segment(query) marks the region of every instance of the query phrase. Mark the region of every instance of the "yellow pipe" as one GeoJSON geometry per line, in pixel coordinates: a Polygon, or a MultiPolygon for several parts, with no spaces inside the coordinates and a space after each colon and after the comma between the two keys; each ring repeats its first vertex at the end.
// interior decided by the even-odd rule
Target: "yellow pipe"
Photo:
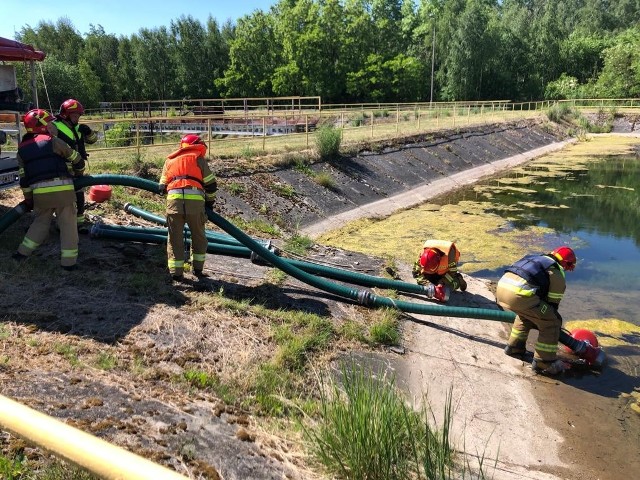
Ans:
{"type": "Polygon", "coordinates": [[[0,426],[9,431],[63,459],[107,480],[186,480],[186,477],[125,450],[12,400],[0,394],[0,426]]]}

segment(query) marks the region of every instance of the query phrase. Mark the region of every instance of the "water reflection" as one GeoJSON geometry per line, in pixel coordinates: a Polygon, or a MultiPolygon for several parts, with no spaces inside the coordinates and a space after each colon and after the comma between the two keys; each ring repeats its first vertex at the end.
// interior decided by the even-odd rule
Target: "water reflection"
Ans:
{"type": "MultiPolygon", "coordinates": [[[[489,211],[509,220],[512,228],[523,229],[529,226],[547,226],[557,233],[544,239],[549,250],[564,242],[575,248],[579,261],[577,270],[568,274],[568,292],[562,308],[570,319],[616,317],[640,325],[640,276],[638,272],[640,264],[640,162],[634,157],[611,156],[596,158],[577,166],[537,163],[519,169],[498,179],[484,182],[441,199],[442,203],[455,203],[467,199],[492,202],[492,206],[489,211]]],[[[482,270],[473,274],[497,280],[503,272],[502,267],[495,270],[482,270]]]]}

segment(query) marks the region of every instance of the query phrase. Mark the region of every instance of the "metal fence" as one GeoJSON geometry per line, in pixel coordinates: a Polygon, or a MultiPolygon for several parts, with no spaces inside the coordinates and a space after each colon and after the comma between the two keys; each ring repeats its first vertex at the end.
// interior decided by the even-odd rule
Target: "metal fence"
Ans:
{"type": "MultiPolygon", "coordinates": [[[[313,131],[326,125],[340,128],[343,136],[342,145],[346,146],[360,142],[390,138],[400,135],[412,135],[440,130],[495,123],[539,116],[554,105],[566,105],[579,110],[640,111],[640,99],[584,99],[552,101],[511,102],[507,100],[468,102],[321,104],[319,97],[285,97],[279,98],[175,101],[157,102],[133,102],[110,105],[105,115],[87,113],[82,120],[98,132],[98,142],[90,147],[88,151],[135,150],[139,155],[143,150],[153,152],[156,148],[163,154],[169,149],[175,147],[179,138],[186,133],[197,133],[207,142],[212,155],[226,155],[233,151],[262,152],[266,153],[309,148],[314,144],[313,131]],[[224,104],[224,111],[202,115],[197,108],[208,109],[224,104]],[[137,110],[128,108],[133,103],[146,109],[137,110]]],[[[15,122],[10,125],[15,131],[15,122]]]]}

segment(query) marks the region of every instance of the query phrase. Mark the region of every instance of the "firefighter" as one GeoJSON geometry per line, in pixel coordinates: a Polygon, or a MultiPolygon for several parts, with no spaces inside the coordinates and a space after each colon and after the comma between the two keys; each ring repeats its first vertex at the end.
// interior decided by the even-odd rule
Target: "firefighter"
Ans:
{"type": "Polygon", "coordinates": [[[456,246],[453,242],[441,240],[427,240],[423,245],[423,250],[418,258],[415,262],[412,269],[412,275],[420,285],[425,285],[430,282],[436,285],[442,284],[447,286],[452,290],[458,289],[465,292],[467,288],[467,284],[458,270],[458,264],[460,253],[456,246]]]}
{"type": "Polygon", "coordinates": [[[169,272],[174,280],[179,281],[183,279],[185,261],[189,260],[185,254],[184,225],[188,224],[191,234],[191,262],[194,274],[199,277],[204,276],[203,271],[208,243],[205,232],[205,208],[212,208],[217,188],[216,180],[204,157],[208,147],[197,134],[187,134],[182,137],[179,149],[168,156],[163,167],[160,182],[161,192],[167,194],[167,203],[166,212],[168,228],[167,254],[169,272]]]}
{"type": "MultiPolygon", "coordinates": [[[[88,155],[85,144],[94,144],[97,140],[97,135],[87,124],[78,124],[80,116],[84,114],[84,108],[80,102],[74,99],[68,99],[61,104],[59,112],[56,116],[55,124],[58,130],[58,137],[63,140],[73,149],[79,152],[85,161],[88,159],[88,155]]],[[[84,188],[79,188],[76,192],[77,215],[76,220],[78,229],[82,233],[87,233],[88,229],[85,223],[85,205],[84,188]]]]}
{"type": "Polygon", "coordinates": [[[516,317],[505,352],[509,356],[522,357],[526,352],[526,343],[530,329],[537,329],[539,333],[535,348],[534,359],[531,365],[534,371],[547,375],[557,375],[568,368],[566,364],[557,358],[558,341],[563,321],[558,309],[566,288],[565,271],[573,271],[576,264],[576,255],[569,246],[560,246],[550,253],[537,255],[527,255],[507,268],[497,285],[496,298],[500,306],[515,313],[516,317]]]}
{"type": "Polygon", "coordinates": [[[19,145],[17,156],[19,168],[20,184],[24,197],[24,206],[29,210],[34,209],[35,218],[13,258],[20,261],[26,258],[46,239],[54,212],[56,214],[60,231],[61,255],[61,266],[66,270],[75,270],[78,253],[78,234],[76,224],[76,212],[73,175],[82,176],[84,169],[84,160],[80,154],[57,137],[57,130],[54,116],[42,109],[34,109],[25,114],[23,121],[26,133],[19,145]]]}

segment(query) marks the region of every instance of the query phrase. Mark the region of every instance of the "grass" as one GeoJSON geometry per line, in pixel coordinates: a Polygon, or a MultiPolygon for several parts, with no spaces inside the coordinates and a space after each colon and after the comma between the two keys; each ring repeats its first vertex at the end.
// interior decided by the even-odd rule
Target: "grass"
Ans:
{"type": "Polygon", "coordinates": [[[284,250],[288,252],[303,256],[307,253],[314,244],[314,241],[310,237],[298,234],[294,234],[294,235],[287,239],[284,246],[284,250]]]}
{"type": "Polygon", "coordinates": [[[376,311],[379,317],[375,323],[370,328],[369,334],[370,340],[373,344],[392,345],[397,345],[399,342],[401,337],[399,329],[399,318],[401,314],[400,311],[386,308],[376,311]]]}
{"type": "Polygon", "coordinates": [[[43,457],[36,460],[28,459],[22,450],[14,454],[4,455],[0,455],[0,479],[6,480],[98,480],[96,477],[79,468],[57,460],[53,460],[43,457]]]}
{"type": "Polygon", "coordinates": [[[319,380],[320,404],[319,413],[316,418],[308,418],[302,425],[304,436],[314,457],[332,477],[341,479],[396,480],[414,479],[421,480],[448,480],[471,478],[487,478],[484,456],[479,459],[477,468],[471,468],[469,458],[456,459],[451,437],[454,414],[452,406],[452,388],[448,392],[441,422],[438,426],[426,396],[422,400],[422,407],[416,410],[409,405],[404,397],[396,387],[394,378],[379,377],[376,372],[351,360],[341,363],[336,377],[321,376],[319,380]]]}
{"type": "MultiPolygon", "coordinates": [[[[445,471],[452,463],[453,451],[448,436],[452,419],[449,408],[441,432],[432,427],[425,412],[415,412],[395,388],[394,379],[379,378],[374,372],[351,361],[342,363],[339,370],[339,380],[322,377],[319,382],[320,400],[320,413],[316,421],[309,420],[303,427],[306,439],[314,456],[326,469],[330,475],[344,479],[403,480],[410,478],[441,478],[426,472],[425,466],[434,467],[439,471],[445,471]]],[[[449,407],[452,400],[448,397],[449,407]]]]}

